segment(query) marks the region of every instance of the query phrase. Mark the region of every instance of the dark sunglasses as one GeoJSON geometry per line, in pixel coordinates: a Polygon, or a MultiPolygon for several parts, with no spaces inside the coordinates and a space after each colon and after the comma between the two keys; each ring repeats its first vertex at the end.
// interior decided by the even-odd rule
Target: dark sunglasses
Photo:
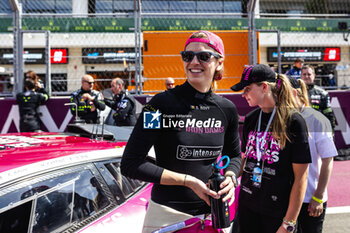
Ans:
{"type": "Polygon", "coordinates": [[[92,84],[94,84],[94,82],[90,82],[85,80],[83,81],[91,85],[92,84]]]}
{"type": "Polygon", "coordinates": [[[196,52],[190,51],[182,51],[181,54],[182,60],[185,62],[191,62],[194,58],[196,56],[198,61],[201,62],[208,63],[210,60],[212,55],[213,56],[216,58],[221,58],[221,56],[215,53],[208,51],[203,51],[195,53],[196,52]]]}

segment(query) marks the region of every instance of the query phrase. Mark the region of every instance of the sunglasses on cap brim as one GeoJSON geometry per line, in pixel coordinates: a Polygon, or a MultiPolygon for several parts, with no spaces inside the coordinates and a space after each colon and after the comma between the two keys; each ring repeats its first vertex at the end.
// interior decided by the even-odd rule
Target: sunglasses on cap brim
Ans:
{"type": "Polygon", "coordinates": [[[198,61],[201,62],[208,63],[210,60],[213,55],[216,58],[220,58],[222,57],[218,54],[208,51],[203,51],[195,53],[196,52],[190,51],[182,51],[181,54],[182,60],[185,62],[191,62],[194,58],[196,56],[198,61]]]}

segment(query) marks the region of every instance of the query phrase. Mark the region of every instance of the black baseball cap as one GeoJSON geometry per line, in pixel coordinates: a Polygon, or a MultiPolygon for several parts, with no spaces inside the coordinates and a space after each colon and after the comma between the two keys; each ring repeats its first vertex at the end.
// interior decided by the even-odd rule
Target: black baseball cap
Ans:
{"type": "Polygon", "coordinates": [[[241,81],[230,88],[234,91],[239,91],[243,89],[253,83],[263,82],[261,81],[275,82],[276,80],[276,76],[275,72],[271,70],[271,68],[263,64],[260,64],[256,65],[251,65],[245,68],[242,74],[241,81]]]}

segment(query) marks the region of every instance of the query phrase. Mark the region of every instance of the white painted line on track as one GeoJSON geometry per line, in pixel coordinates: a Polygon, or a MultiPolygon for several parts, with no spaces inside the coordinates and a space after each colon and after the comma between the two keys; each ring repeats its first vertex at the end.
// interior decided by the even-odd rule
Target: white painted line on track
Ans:
{"type": "Polygon", "coordinates": [[[326,214],[337,214],[346,213],[350,213],[350,206],[343,206],[339,207],[327,207],[326,212],[326,214]]]}

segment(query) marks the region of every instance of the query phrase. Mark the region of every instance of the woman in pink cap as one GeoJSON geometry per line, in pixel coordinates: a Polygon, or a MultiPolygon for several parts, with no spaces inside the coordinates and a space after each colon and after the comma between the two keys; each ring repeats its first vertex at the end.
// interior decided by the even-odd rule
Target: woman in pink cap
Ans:
{"type": "Polygon", "coordinates": [[[152,193],[144,223],[143,232],[152,232],[162,227],[188,219],[194,216],[210,213],[210,196],[217,199],[222,195],[224,201],[230,200],[230,205],[234,200],[235,177],[239,172],[241,160],[238,131],[238,116],[236,108],[232,102],[213,93],[212,88],[213,81],[222,79],[225,53],[223,43],[220,37],[208,31],[199,31],[194,33],[189,37],[181,54],[187,79],[185,83],[155,96],[151,100],[144,108],[125,149],[121,165],[121,170],[124,175],[134,178],[154,183],[152,193]],[[224,171],[226,178],[221,185],[221,190],[217,192],[209,189],[207,185],[208,180],[212,173],[212,164],[220,155],[229,155],[230,163],[224,171]],[[156,155],[155,164],[146,159],[146,155],[153,145],[156,155]]]}

